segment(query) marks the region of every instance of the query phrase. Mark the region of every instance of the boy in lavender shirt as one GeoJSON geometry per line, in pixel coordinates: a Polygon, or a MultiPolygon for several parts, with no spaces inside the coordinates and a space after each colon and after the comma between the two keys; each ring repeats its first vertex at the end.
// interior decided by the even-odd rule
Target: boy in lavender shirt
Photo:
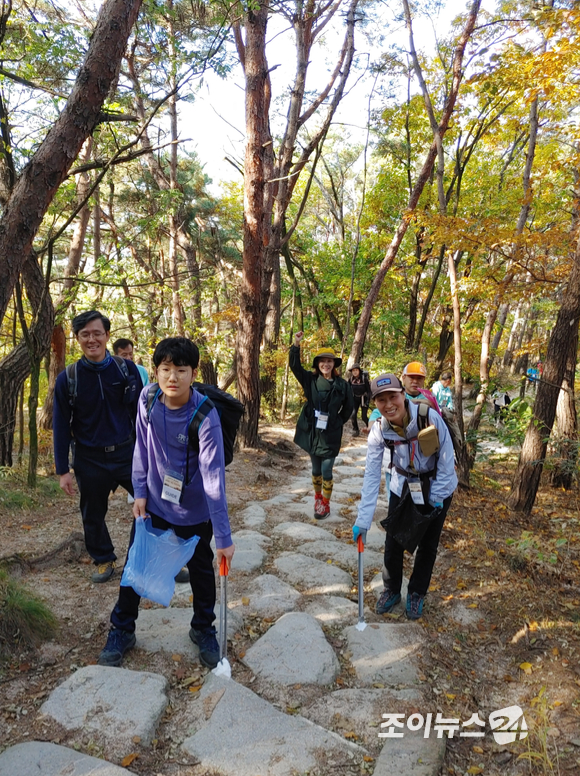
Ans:
{"type": "MultiPolygon", "coordinates": [[[[200,661],[210,669],[219,663],[219,647],[214,626],[216,590],[211,539],[215,535],[218,567],[222,557],[226,557],[228,568],[234,554],[225,493],[225,472],[223,442],[220,419],[214,407],[199,426],[199,455],[190,448],[188,432],[191,419],[204,397],[190,386],[196,377],[200,351],[193,342],[182,337],[164,339],[157,345],[153,358],[160,391],[147,419],[147,387],[139,397],[132,476],[135,501],[133,508],[134,517],[149,516],[153,527],[163,529],[172,528],[180,538],[200,537],[195,552],[188,565],[193,596],[193,615],[189,637],[200,649],[200,661]]],[[[135,629],[140,597],[131,587],[121,586],[118,600],[111,615],[111,627],[107,642],[98,659],[98,665],[119,666],[125,653],[135,645],[135,629]]],[[[133,543],[135,528],[133,524],[129,546],[133,543]]]]}

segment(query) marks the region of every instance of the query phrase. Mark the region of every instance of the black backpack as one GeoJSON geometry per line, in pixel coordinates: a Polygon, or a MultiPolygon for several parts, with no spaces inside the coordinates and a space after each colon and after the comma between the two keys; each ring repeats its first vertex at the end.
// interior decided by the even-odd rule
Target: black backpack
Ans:
{"type": "MultiPolygon", "coordinates": [[[[217,411],[220,418],[223,439],[225,466],[229,465],[233,461],[235,440],[239,424],[244,411],[244,406],[240,401],[216,386],[194,382],[192,387],[205,397],[193,417],[188,430],[189,443],[194,452],[199,453],[199,429],[203,421],[214,407],[217,411]]],[[[161,392],[157,383],[153,383],[148,386],[146,401],[146,416],[148,421],[153,407],[161,392]]]]}
{"type": "MultiPolygon", "coordinates": [[[[115,362],[126,384],[124,389],[123,404],[131,404],[137,394],[137,385],[136,378],[130,374],[125,360],[122,357],[115,355],[110,356],[115,362]]],[[[73,363],[68,365],[65,369],[68,389],[70,408],[74,408],[78,392],[78,385],[77,370],[78,360],[73,363]]]]}

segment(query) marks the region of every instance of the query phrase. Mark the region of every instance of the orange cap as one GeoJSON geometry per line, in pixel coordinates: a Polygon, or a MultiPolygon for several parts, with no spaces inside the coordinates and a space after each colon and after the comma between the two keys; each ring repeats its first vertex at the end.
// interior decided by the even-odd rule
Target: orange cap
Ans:
{"type": "Polygon", "coordinates": [[[406,365],[403,371],[403,375],[419,375],[425,377],[427,374],[425,366],[420,362],[411,362],[406,365]]]}

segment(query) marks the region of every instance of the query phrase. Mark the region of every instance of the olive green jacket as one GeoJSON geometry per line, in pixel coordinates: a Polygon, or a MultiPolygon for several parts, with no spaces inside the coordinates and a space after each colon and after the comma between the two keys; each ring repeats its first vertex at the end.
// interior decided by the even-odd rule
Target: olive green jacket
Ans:
{"type": "Polygon", "coordinates": [[[297,425],[294,440],[297,445],[310,454],[324,459],[335,458],[340,450],[343,425],[351,417],[354,407],[354,402],[351,388],[348,382],[339,377],[334,379],[331,391],[325,400],[321,399],[316,387],[316,374],[312,371],[303,369],[300,359],[300,348],[293,345],[290,349],[289,358],[289,366],[302,388],[306,398],[306,402],[303,407],[297,425]],[[330,413],[326,430],[315,429],[315,409],[330,413]]]}

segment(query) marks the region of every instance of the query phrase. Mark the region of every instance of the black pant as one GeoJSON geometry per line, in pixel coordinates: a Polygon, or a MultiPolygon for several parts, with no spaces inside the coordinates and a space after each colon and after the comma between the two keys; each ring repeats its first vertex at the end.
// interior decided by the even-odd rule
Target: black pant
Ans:
{"type": "MultiPolygon", "coordinates": [[[[213,534],[211,520],[193,525],[173,525],[157,515],[151,514],[152,527],[164,530],[172,528],[177,536],[184,539],[189,539],[196,535],[200,537],[192,557],[187,565],[190,573],[190,583],[193,594],[193,615],[191,626],[198,630],[206,630],[213,627],[215,616],[216,587],[213,560],[214,556],[210,544],[213,534]]],[[[110,620],[113,627],[134,633],[141,596],[131,587],[120,586],[118,600],[112,612],[110,620]]],[[[133,543],[135,531],[135,522],[133,522],[130,538],[129,549],[133,543]]]]}
{"type": "Polygon", "coordinates": [[[359,408],[361,408],[361,417],[366,427],[368,424],[368,407],[362,402],[366,400],[366,396],[354,396],[354,409],[351,417],[354,432],[359,430],[358,426],[357,417],[359,408]]]}
{"type": "Polygon", "coordinates": [[[120,485],[132,495],[133,491],[131,477],[133,445],[129,444],[107,454],[104,450],[83,447],[76,444],[73,467],[80,494],[80,505],[87,551],[96,565],[115,560],[116,556],[111,538],[105,522],[108,506],[109,494],[120,485]]]}
{"type": "MultiPolygon", "coordinates": [[[[452,495],[444,500],[440,515],[431,524],[417,547],[413,569],[408,588],[408,593],[417,593],[422,596],[426,595],[430,582],[437,554],[438,546],[446,515],[451,504],[452,495]]],[[[403,576],[403,562],[404,548],[388,535],[385,540],[383,578],[384,585],[395,593],[400,592],[403,576]]],[[[389,503],[389,511],[394,510],[400,502],[401,498],[391,491],[389,503]]]]}

